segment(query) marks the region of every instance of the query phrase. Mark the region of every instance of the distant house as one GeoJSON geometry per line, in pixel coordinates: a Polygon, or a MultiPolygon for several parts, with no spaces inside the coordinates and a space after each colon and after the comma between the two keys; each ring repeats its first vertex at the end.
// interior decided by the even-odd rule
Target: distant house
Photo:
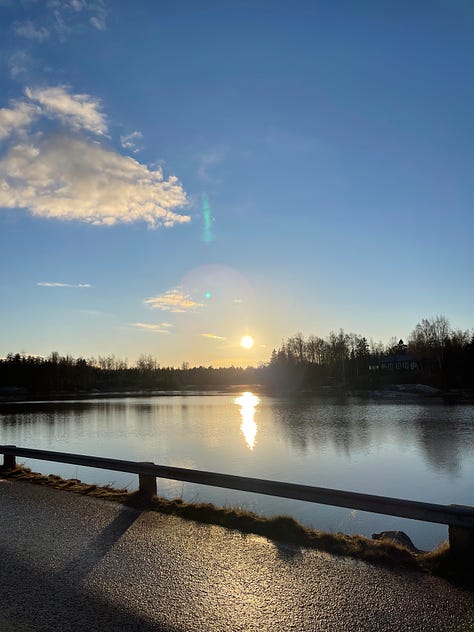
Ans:
{"type": "Polygon", "coordinates": [[[415,371],[419,369],[419,361],[417,357],[411,354],[407,353],[407,347],[401,339],[397,346],[393,349],[394,353],[380,357],[376,362],[372,362],[369,366],[369,371],[415,371]]]}

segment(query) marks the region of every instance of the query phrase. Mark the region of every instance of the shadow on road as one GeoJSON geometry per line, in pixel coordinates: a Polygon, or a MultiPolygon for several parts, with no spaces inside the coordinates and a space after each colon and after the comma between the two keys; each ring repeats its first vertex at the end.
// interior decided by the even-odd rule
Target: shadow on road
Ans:
{"type": "Polygon", "coordinates": [[[15,629],[49,630],[47,632],[64,632],[64,630],[85,630],[89,632],[109,630],[116,630],[148,632],[178,632],[181,628],[171,627],[164,622],[153,622],[131,611],[93,595],[83,584],[82,580],[106,554],[139,516],[141,512],[125,508],[83,552],[58,572],[44,571],[7,551],[1,550],[0,594],[3,596],[0,604],[0,621],[6,620],[15,624],[15,629]]]}
{"type": "Polygon", "coordinates": [[[273,543],[275,547],[277,555],[282,560],[288,562],[296,560],[300,560],[302,557],[301,547],[295,545],[289,544],[285,544],[274,541],[273,543]]]}
{"type": "Polygon", "coordinates": [[[140,510],[123,507],[119,514],[113,520],[95,539],[91,540],[85,549],[65,566],[59,573],[66,581],[80,582],[93,570],[96,565],[111,549],[140,516],[142,512],[140,510]]]}

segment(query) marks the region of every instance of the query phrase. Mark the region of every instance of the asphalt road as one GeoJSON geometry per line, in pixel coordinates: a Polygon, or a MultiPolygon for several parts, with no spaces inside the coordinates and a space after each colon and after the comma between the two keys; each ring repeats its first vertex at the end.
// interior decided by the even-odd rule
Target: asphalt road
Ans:
{"type": "Polygon", "coordinates": [[[205,526],[150,512],[141,512],[112,503],[25,483],[0,480],[0,632],[140,631],[280,631],[375,632],[474,632],[474,594],[453,587],[442,580],[413,573],[396,572],[311,550],[279,545],[261,537],[244,535],[217,527],[205,526]]]}

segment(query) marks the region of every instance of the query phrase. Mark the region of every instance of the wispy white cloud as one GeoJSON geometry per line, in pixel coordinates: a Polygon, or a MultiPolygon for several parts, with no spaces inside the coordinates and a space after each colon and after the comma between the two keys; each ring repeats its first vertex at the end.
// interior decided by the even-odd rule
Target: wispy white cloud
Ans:
{"type": "Polygon", "coordinates": [[[89,10],[93,12],[93,14],[90,18],[90,24],[95,28],[100,31],[104,31],[106,28],[106,21],[107,13],[105,4],[103,0],[94,0],[96,1],[89,0],[89,10]]]}
{"type": "Polygon", "coordinates": [[[138,323],[132,323],[131,326],[135,328],[155,333],[164,334],[170,334],[169,330],[159,325],[146,323],[136,322],[138,323]]]}
{"type": "Polygon", "coordinates": [[[32,41],[41,42],[48,38],[50,34],[49,30],[43,26],[38,26],[34,24],[31,20],[27,20],[23,22],[16,22],[14,26],[14,30],[16,34],[32,41]]]}
{"type": "Polygon", "coordinates": [[[32,42],[41,43],[48,37],[57,36],[62,42],[70,34],[83,29],[86,24],[100,31],[105,30],[106,26],[107,11],[103,0],[33,0],[36,5],[35,18],[13,23],[13,29],[16,35],[28,39],[32,42]]]}
{"type": "Polygon", "coordinates": [[[201,333],[200,336],[211,339],[215,340],[222,341],[226,340],[226,338],[215,334],[209,333],[201,333]]]}
{"type": "Polygon", "coordinates": [[[121,146],[125,149],[131,150],[133,153],[137,153],[143,149],[143,134],[139,131],[135,131],[127,135],[121,135],[120,138],[121,142],[121,146]]]}
{"type": "Polygon", "coordinates": [[[98,135],[103,135],[107,133],[107,127],[105,115],[100,110],[100,101],[86,94],[71,94],[66,86],[55,86],[57,87],[34,88],[26,87],[25,92],[26,96],[32,101],[37,102],[41,107],[44,114],[61,122],[76,131],[83,129],[98,135]]]}
{"type": "Polygon", "coordinates": [[[14,79],[26,78],[28,74],[30,68],[33,64],[32,60],[28,53],[24,50],[17,50],[12,52],[8,60],[8,64],[10,76],[14,79]]]}
{"type": "Polygon", "coordinates": [[[83,283],[75,284],[59,282],[39,282],[35,285],[42,287],[46,287],[77,288],[91,288],[92,286],[91,284],[83,283]]]}
{"type": "Polygon", "coordinates": [[[78,12],[84,9],[86,5],[86,3],[82,0],[70,0],[69,5],[74,11],[78,12]]]}
{"type": "Polygon", "coordinates": [[[101,31],[105,30],[106,27],[105,16],[92,16],[89,21],[92,26],[98,30],[101,31]]]}
{"type": "Polygon", "coordinates": [[[164,311],[170,311],[174,313],[195,312],[198,308],[203,307],[203,304],[194,300],[188,295],[183,293],[180,288],[176,288],[157,296],[146,299],[145,303],[154,309],[158,309],[164,311]]]}
{"type": "Polygon", "coordinates": [[[38,107],[29,103],[13,101],[10,108],[0,108],[0,140],[5,139],[13,133],[26,130],[37,116],[39,112],[38,107]]]}
{"type": "Polygon", "coordinates": [[[170,328],[174,327],[174,325],[170,323],[166,322],[162,322],[161,324],[160,322],[160,326],[166,328],[170,328]]]}
{"type": "Polygon", "coordinates": [[[23,208],[40,217],[82,221],[98,225],[107,225],[144,221],[151,227],[161,226],[170,227],[177,223],[190,222],[190,216],[175,212],[187,204],[186,194],[176,176],[164,177],[160,167],[153,168],[86,138],[83,132],[90,132],[103,136],[107,131],[106,117],[99,109],[99,100],[84,94],[71,94],[64,85],[53,88],[27,88],[24,95],[32,101],[16,101],[0,111],[0,139],[11,136],[12,140],[0,157],[0,207],[23,208]],[[67,130],[37,134],[35,125],[45,116],[76,132],[73,137],[67,130]]]}

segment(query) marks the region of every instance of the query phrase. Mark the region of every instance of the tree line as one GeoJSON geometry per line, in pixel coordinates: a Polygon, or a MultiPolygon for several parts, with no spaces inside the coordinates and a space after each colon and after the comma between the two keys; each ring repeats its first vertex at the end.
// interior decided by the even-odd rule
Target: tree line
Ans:
{"type": "Polygon", "coordinates": [[[352,385],[362,387],[371,387],[396,382],[420,382],[441,388],[474,386],[474,330],[453,329],[445,315],[422,319],[410,334],[406,344],[395,336],[386,344],[352,333],[347,333],[342,329],[337,332],[331,332],[326,339],[311,335],[306,338],[299,332],[283,341],[279,349],[273,350],[267,369],[267,379],[273,385],[280,386],[285,382],[293,387],[319,385],[352,385]],[[380,370],[382,359],[392,360],[391,370],[380,370]],[[410,359],[415,370],[404,368],[404,359],[410,359]]]}
{"type": "Polygon", "coordinates": [[[421,319],[405,342],[394,337],[386,344],[343,330],[332,332],[325,338],[311,335],[306,338],[299,332],[284,340],[278,349],[274,349],[268,362],[258,367],[191,367],[185,362],[179,368],[160,365],[157,359],[151,355],[141,355],[133,366],[113,355],[89,359],[64,356],[55,351],[46,358],[17,353],[11,353],[0,361],[0,386],[3,390],[24,389],[31,394],[74,392],[141,390],[165,390],[261,384],[277,391],[334,387],[372,388],[395,382],[420,382],[441,388],[474,387],[474,331],[453,329],[445,316],[421,319]],[[417,370],[397,370],[395,361],[391,371],[380,370],[380,360],[388,357],[413,359],[417,370]]]}
{"type": "Polygon", "coordinates": [[[158,360],[151,355],[141,355],[133,366],[129,366],[127,361],[113,355],[88,359],[69,356],[62,356],[57,352],[53,352],[46,358],[18,353],[9,353],[6,358],[0,360],[0,388],[7,392],[17,389],[25,389],[31,394],[38,394],[101,391],[99,392],[154,390],[175,390],[189,388],[223,387],[235,384],[258,384],[258,369],[251,367],[244,368],[231,366],[226,368],[202,367],[189,368],[185,362],[180,368],[160,366],[158,360]]]}

